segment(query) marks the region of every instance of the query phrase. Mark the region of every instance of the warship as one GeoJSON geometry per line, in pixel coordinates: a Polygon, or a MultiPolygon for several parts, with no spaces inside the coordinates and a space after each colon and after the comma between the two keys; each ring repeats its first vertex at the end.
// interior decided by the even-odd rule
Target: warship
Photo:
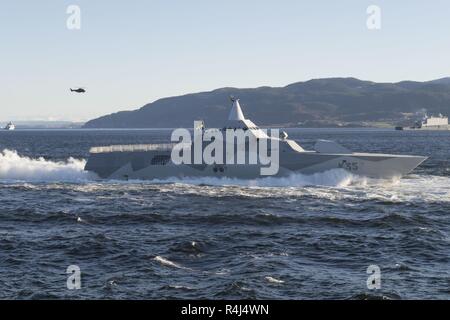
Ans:
{"type": "MultiPolygon", "coordinates": [[[[224,132],[240,130],[244,131],[259,142],[266,141],[269,150],[267,154],[278,154],[277,163],[278,169],[274,175],[278,177],[299,173],[308,175],[336,169],[341,169],[360,176],[383,179],[398,178],[408,174],[428,158],[421,156],[354,152],[335,142],[326,140],[320,140],[315,143],[314,150],[305,150],[295,141],[290,139],[286,133],[282,132],[276,137],[270,136],[251,121],[244,116],[239,99],[232,98],[232,106],[229,116],[221,128],[204,130],[203,125],[194,128],[194,134],[204,135],[209,130],[224,132]]],[[[90,155],[84,170],[95,172],[101,179],[147,180],[164,179],[174,177],[178,178],[199,177],[207,176],[214,177],[229,177],[243,179],[252,179],[261,177],[261,170],[267,163],[260,160],[256,163],[228,164],[223,160],[216,163],[194,163],[178,164],[173,161],[173,150],[180,144],[172,143],[165,144],[118,145],[94,147],[90,149],[90,155]]],[[[236,150],[240,148],[252,153],[247,140],[239,145],[232,146],[236,150]]],[[[194,146],[186,150],[195,150],[194,146]]],[[[203,142],[202,149],[207,148],[203,142]]],[[[192,153],[188,157],[194,157],[192,153]]]]}
{"type": "Polygon", "coordinates": [[[5,126],[4,130],[6,130],[10,131],[15,130],[15,125],[11,122],[10,122],[5,126]]]}

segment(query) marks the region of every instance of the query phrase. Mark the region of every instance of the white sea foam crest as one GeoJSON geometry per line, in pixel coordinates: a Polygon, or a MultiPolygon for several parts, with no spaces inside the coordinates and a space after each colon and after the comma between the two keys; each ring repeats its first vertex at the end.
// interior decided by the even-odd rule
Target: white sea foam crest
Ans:
{"type": "Polygon", "coordinates": [[[153,258],[155,259],[154,260],[165,266],[181,269],[184,269],[189,270],[191,269],[182,266],[176,263],[171,261],[168,259],[161,256],[157,256],[153,258]]]}
{"type": "Polygon", "coordinates": [[[86,162],[87,161],[70,158],[66,161],[57,162],[46,160],[42,157],[38,158],[32,158],[19,155],[17,151],[6,149],[0,152],[0,180],[7,181],[30,181],[57,182],[61,181],[68,182],[85,181],[94,178],[93,174],[84,170],[86,162]]]}
{"type": "Polygon", "coordinates": [[[275,277],[268,276],[264,278],[266,279],[264,280],[266,280],[271,283],[282,284],[284,283],[284,281],[279,279],[273,278],[275,277]]]}
{"type": "Polygon", "coordinates": [[[158,179],[152,180],[152,182],[159,183],[166,183],[168,182],[186,184],[192,184],[196,185],[201,184],[215,186],[222,186],[226,185],[235,186],[264,187],[292,187],[315,186],[345,187],[354,184],[362,185],[366,183],[366,179],[361,177],[356,176],[342,169],[333,169],[324,172],[307,175],[298,173],[294,173],[288,176],[282,177],[264,177],[253,179],[243,179],[227,177],[217,178],[219,177],[194,177],[176,178],[158,179]]]}

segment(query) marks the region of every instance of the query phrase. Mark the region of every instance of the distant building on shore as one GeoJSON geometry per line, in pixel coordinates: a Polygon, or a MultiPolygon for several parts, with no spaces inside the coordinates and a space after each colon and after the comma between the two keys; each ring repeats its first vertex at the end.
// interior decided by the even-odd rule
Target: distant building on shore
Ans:
{"type": "Polygon", "coordinates": [[[417,121],[413,126],[409,127],[396,127],[396,130],[450,130],[449,122],[448,121],[448,117],[441,114],[437,115],[439,116],[425,116],[421,121],[417,121]]]}

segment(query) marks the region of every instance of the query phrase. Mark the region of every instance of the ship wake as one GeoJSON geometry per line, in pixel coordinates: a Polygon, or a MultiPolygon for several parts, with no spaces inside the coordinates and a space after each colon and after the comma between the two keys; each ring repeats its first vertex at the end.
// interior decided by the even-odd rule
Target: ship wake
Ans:
{"type": "Polygon", "coordinates": [[[285,177],[274,177],[270,176],[253,179],[244,179],[225,177],[215,177],[173,178],[169,178],[161,180],[157,179],[151,181],[155,183],[174,183],[199,185],[218,186],[233,186],[256,187],[294,187],[317,186],[344,187],[356,184],[366,184],[367,179],[352,174],[342,169],[334,169],[328,171],[309,175],[294,173],[285,177]]]}

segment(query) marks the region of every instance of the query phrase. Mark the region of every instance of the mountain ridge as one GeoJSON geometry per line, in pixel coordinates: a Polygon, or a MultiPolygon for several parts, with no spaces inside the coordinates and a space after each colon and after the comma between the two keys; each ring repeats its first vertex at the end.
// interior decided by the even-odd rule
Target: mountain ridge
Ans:
{"type": "Polygon", "coordinates": [[[214,90],[162,98],[133,111],[122,111],[88,121],[83,128],[151,128],[192,127],[194,120],[203,119],[208,127],[220,126],[230,110],[229,95],[240,98],[245,115],[261,126],[283,126],[287,127],[298,126],[365,126],[376,123],[383,123],[393,125],[411,120],[415,114],[427,111],[431,114],[450,114],[450,77],[423,82],[415,81],[402,81],[394,83],[381,83],[349,77],[345,78],[323,78],[293,83],[283,87],[262,86],[255,88],[241,88],[225,87],[214,90]]]}

